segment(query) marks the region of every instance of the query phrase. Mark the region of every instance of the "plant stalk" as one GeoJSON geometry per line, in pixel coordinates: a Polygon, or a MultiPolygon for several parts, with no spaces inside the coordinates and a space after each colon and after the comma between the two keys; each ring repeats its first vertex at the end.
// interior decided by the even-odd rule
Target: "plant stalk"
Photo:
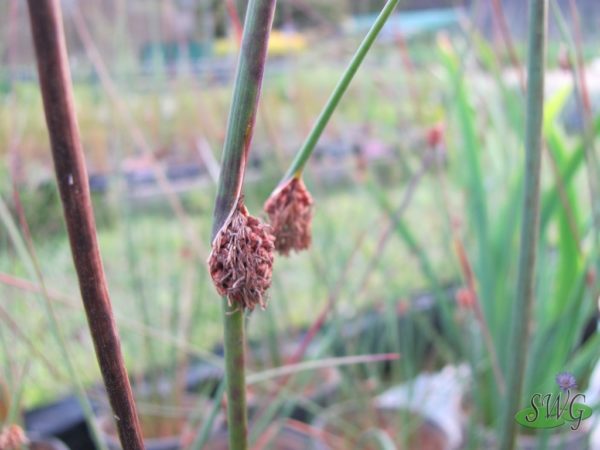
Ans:
{"type": "MultiPolygon", "coordinates": [[[[213,241],[237,206],[241,193],[247,160],[253,134],[265,65],[267,57],[268,43],[275,10],[276,0],[249,0],[242,38],[241,49],[237,67],[232,102],[227,127],[217,194],[215,204],[212,238],[213,241]]],[[[227,301],[223,301],[224,340],[226,377],[227,382],[229,445],[230,450],[243,450],[248,449],[245,365],[244,311],[234,305],[228,306],[227,301]]]]}
{"type": "Polygon", "coordinates": [[[291,178],[299,178],[303,172],[304,168],[330,119],[375,40],[399,1],[400,0],[388,0],[384,7],[360,45],[323,109],[309,134],[292,162],[290,167],[282,180],[280,184],[281,185],[291,178]]]}
{"type": "Polygon", "coordinates": [[[119,337],[113,314],[98,244],[85,164],[75,112],[68,59],[59,0],[29,0],[29,14],[32,30],[44,107],[57,180],[62,202],[72,254],[90,330],[93,339],[97,357],[111,405],[114,412],[119,437],[124,450],[142,450],[144,446],[136,409],[120,346],[119,337]]]}
{"type": "Polygon", "coordinates": [[[531,323],[535,292],[536,257],[539,231],[540,201],[540,184],[542,141],[542,129],[544,94],[544,62],[545,58],[548,0],[530,0],[528,52],[525,149],[526,153],[525,174],[525,188],[522,208],[521,249],[516,297],[513,305],[510,353],[508,361],[508,390],[502,418],[502,427],[500,435],[500,450],[512,450],[516,446],[517,424],[514,418],[522,399],[531,331],[531,323]]]}
{"type": "Polygon", "coordinates": [[[233,96],[228,120],[215,208],[212,235],[213,239],[225,223],[227,219],[236,206],[241,194],[242,187],[249,150],[254,130],[257,108],[267,56],[268,41],[272,23],[276,0],[251,0],[248,5],[240,53],[236,73],[233,96]]]}

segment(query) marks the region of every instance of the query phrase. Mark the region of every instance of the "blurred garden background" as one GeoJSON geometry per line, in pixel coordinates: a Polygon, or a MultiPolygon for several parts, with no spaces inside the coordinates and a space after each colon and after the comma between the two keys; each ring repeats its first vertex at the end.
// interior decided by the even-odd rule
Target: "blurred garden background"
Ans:
{"type": "MultiPolygon", "coordinates": [[[[345,435],[374,418],[350,414],[345,427],[322,424],[333,407],[351,401],[382,408],[387,401],[414,410],[412,397],[435,392],[434,405],[418,411],[445,433],[446,447],[423,441],[397,442],[388,419],[379,418],[375,428],[390,434],[397,448],[489,448],[477,430],[494,426],[510,352],[507,344],[518,266],[525,124],[524,93],[528,2],[517,0],[403,0],[386,24],[323,135],[306,170],[305,181],[315,200],[312,247],[306,252],[277,258],[267,308],[247,315],[251,412],[250,437],[256,448],[310,448],[305,443],[290,447],[268,441],[287,427],[316,437],[321,426],[337,437],[321,448],[389,448],[360,446],[345,435]]],[[[216,187],[246,2],[230,0],[61,0],[79,121],[101,250],[127,367],[150,434],[183,436],[180,448],[190,448],[210,415],[223,368],[221,303],[206,269],[216,187]],[[184,417],[166,425],[159,417],[184,417]]],[[[71,399],[77,384],[84,386],[98,412],[106,404],[70,253],[46,132],[26,1],[5,0],[0,3],[0,381],[0,411],[38,434],[59,436],[72,448],[88,448],[68,435],[83,414],[71,399]],[[43,409],[61,402],[74,403],[71,423],[52,426],[43,409]],[[76,378],[65,368],[65,353],[75,362],[76,378]],[[49,316],[58,318],[62,343],[49,316]]],[[[599,360],[600,181],[597,148],[600,129],[600,3],[596,0],[550,0],[543,135],[544,139],[539,253],[533,335],[525,391],[552,392],[558,372],[572,372],[591,407],[600,400],[600,379],[592,373],[599,360]]],[[[246,205],[256,215],[285,172],[359,44],[385,2],[379,0],[279,0],[246,178],[246,205]]],[[[212,431],[219,428],[218,418],[209,423],[212,431]]],[[[589,419],[585,439],[594,433],[589,419]]]]}

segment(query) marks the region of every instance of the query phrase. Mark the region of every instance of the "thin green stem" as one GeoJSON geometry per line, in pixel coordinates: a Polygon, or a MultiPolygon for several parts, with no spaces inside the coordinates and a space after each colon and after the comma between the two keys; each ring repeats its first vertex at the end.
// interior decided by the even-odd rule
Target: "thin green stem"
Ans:
{"type": "Polygon", "coordinates": [[[245,23],[240,55],[237,68],[232,102],[229,115],[225,140],[219,181],[214,213],[213,234],[214,238],[236,206],[241,193],[247,158],[253,135],[258,102],[260,94],[267,53],[268,42],[276,0],[250,0],[248,7],[245,23]]]}
{"type": "MultiPolygon", "coordinates": [[[[225,391],[226,384],[226,380],[222,380],[219,385],[213,399],[214,403],[212,408],[208,415],[203,422],[197,433],[196,437],[188,450],[202,450],[207,442],[208,442],[215,420],[219,413],[225,391]]],[[[194,419],[200,419],[206,411],[202,410],[196,410],[194,419]]]]}
{"type": "MultiPolygon", "coordinates": [[[[567,44],[569,63],[571,69],[577,104],[584,127],[582,143],[586,160],[587,178],[591,204],[593,240],[596,249],[600,248],[600,205],[598,193],[600,189],[598,182],[600,174],[594,143],[595,130],[593,114],[590,108],[589,98],[586,82],[585,69],[580,44],[581,36],[576,40],[569,30],[567,23],[556,0],[552,0],[551,4],[552,12],[563,38],[567,44]]],[[[577,16],[576,5],[571,1],[573,17],[577,16]]],[[[600,262],[596,262],[597,269],[600,262]]]]}
{"type": "MultiPolygon", "coordinates": [[[[232,103],[228,120],[223,156],[214,213],[212,236],[213,240],[227,221],[228,217],[235,209],[240,198],[247,159],[253,133],[267,55],[268,42],[274,14],[276,0],[249,0],[235,82],[232,103]]],[[[247,439],[247,422],[245,368],[244,311],[236,306],[230,306],[224,301],[223,311],[226,372],[228,403],[229,448],[233,450],[244,450],[248,448],[247,439]]]]}
{"type": "Polygon", "coordinates": [[[332,93],[308,136],[300,149],[283,179],[282,183],[294,177],[299,178],[303,172],[304,168],[321,136],[330,119],[372,45],[389,17],[400,0],[388,0],[384,7],[369,31],[357,50],[350,63],[332,93]]]}
{"type": "Polygon", "coordinates": [[[513,307],[509,365],[508,369],[509,387],[503,414],[499,448],[503,450],[511,450],[515,448],[517,431],[517,424],[513,417],[519,407],[523,391],[531,329],[531,318],[534,300],[535,286],[536,257],[539,231],[539,205],[542,139],[541,134],[542,130],[544,87],[544,61],[545,55],[548,0],[532,0],[530,4],[530,15],[528,45],[528,75],[525,148],[526,152],[525,185],[521,234],[521,252],[519,262],[519,272],[516,297],[513,307]]]}
{"type": "Polygon", "coordinates": [[[232,312],[224,301],[224,342],[225,352],[227,392],[228,406],[227,410],[228,418],[229,447],[233,450],[244,450],[248,448],[248,436],[245,369],[245,341],[244,318],[243,310],[239,308],[232,312]]]}
{"type": "Polygon", "coordinates": [[[59,317],[55,310],[44,281],[43,275],[32,244],[28,245],[18,229],[2,197],[0,197],[0,220],[6,228],[12,242],[21,261],[24,265],[30,277],[38,281],[40,287],[38,292],[43,300],[43,306],[48,317],[49,331],[56,342],[67,371],[69,378],[75,384],[75,393],[81,406],[94,443],[98,449],[107,450],[106,445],[102,440],[95,422],[93,410],[84,388],[82,381],[69,350],[60,325],[59,317]]]}

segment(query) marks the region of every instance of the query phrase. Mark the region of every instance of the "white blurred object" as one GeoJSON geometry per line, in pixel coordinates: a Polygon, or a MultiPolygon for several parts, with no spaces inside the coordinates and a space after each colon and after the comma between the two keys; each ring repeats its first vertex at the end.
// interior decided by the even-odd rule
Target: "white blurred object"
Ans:
{"type": "Polygon", "coordinates": [[[465,389],[471,378],[470,368],[465,364],[458,366],[447,366],[442,371],[435,373],[423,373],[410,382],[391,388],[377,397],[376,404],[381,407],[392,408],[406,408],[419,413],[437,425],[446,433],[449,444],[448,448],[453,450],[459,448],[463,441],[462,431],[465,420],[461,404],[465,389]]]}
{"type": "MultiPolygon", "coordinates": [[[[585,393],[586,399],[586,404],[594,408],[600,401],[600,361],[596,366],[590,378],[589,386],[585,393]]],[[[591,422],[590,450],[600,450],[600,416],[597,412],[591,416],[591,422]]]]}

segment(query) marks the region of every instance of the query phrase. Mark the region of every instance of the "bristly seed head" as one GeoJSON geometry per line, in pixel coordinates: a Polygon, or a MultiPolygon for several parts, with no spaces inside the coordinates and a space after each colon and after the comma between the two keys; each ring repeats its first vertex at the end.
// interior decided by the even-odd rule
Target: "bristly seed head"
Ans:
{"type": "Polygon", "coordinates": [[[275,240],[275,248],[281,254],[287,256],[291,250],[300,251],[309,248],[311,243],[311,227],[313,207],[313,200],[301,179],[293,178],[265,202],[264,210],[268,214],[275,240]]]}
{"type": "Polygon", "coordinates": [[[219,294],[227,297],[229,305],[253,310],[258,303],[263,310],[266,306],[266,292],[271,285],[272,269],[274,258],[274,238],[271,234],[269,225],[263,223],[258,219],[250,215],[240,199],[236,209],[213,241],[212,250],[209,256],[208,263],[211,277],[219,294]]]}

